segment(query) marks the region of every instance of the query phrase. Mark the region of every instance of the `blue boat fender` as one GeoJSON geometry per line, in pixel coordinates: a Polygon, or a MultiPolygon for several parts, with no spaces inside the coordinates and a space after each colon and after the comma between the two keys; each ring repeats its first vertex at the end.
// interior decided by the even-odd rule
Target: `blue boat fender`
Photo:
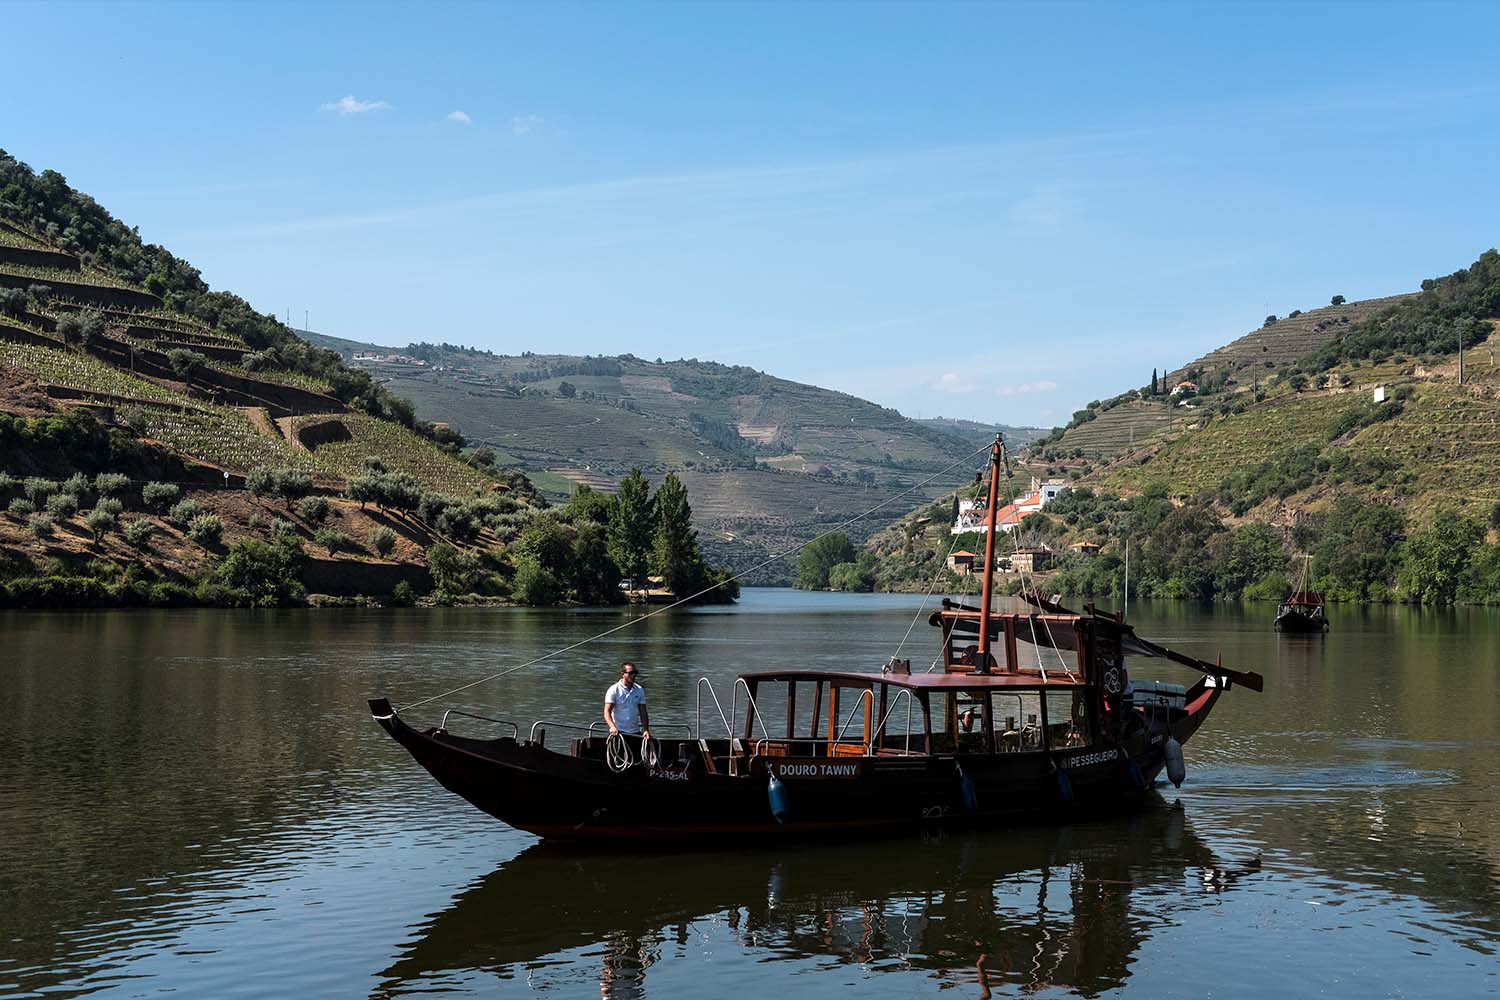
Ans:
{"type": "Polygon", "coordinates": [[[786,823],[790,815],[790,808],[789,795],[785,785],[777,778],[775,774],[771,772],[767,791],[770,810],[777,823],[786,823]]]}
{"type": "Polygon", "coordinates": [[[1163,750],[1167,776],[1174,786],[1180,788],[1185,778],[1185,763],[1181,743],[1169,735],[1166,740],[1163,750]]]}
{"type": "Polygon", "coordinates": [[[1052,767],[1059,797],[1063,803],[1072,803],[1074,796],[1071,781],[1065,768],[1059,767],[1054,760],[1052,767]]]}
{"type": "Polygon", "coordinates": [[[965,814],[973,815],[977,810],[978,805],[976,790],[971,780],[967,775],[960,764],[955,761],[955,767],[958,775],[960,795],[965,814]]]}

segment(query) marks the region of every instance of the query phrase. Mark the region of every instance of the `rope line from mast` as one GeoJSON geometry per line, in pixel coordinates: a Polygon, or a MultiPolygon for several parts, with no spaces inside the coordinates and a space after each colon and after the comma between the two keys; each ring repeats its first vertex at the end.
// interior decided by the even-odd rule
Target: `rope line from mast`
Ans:
{"type": "Polygon", "coordinates": [[[989,449],[990,445],[986,444],[924,480],[899,493],[803,542],[797,544],[731,577],[713,584],[675,602],[533,659],[449,690],[403,706],[400,711],[410,710],[516,672],[573,650],[693,601],[719,588],[753,573],[812,544],[822,538],[837,532],[941,478],[959,466],[967,464],[976,456],[989,449]]]}
{"type": "MultiPolygon", "coordinates": [[[[952,555],[963,532],[952,534],[952,540],[948,551],[939,563],[931,583],[912,621],[894,653],[893,658],[898,657],[920,619],[928,601],[935,592],[938,583],[945,573],[948,560],[952,555]]],[[[941,657],[941,653],[929,667],[927,672],[932,672],[941,657]]],[[[969,581],[964,581],[962,595],[967,596],[969,581]]],[[[972,577],[972,567],[968,576],[972,577]]],[[[979,487],[975,486],[976,495],[979,487]]]]}

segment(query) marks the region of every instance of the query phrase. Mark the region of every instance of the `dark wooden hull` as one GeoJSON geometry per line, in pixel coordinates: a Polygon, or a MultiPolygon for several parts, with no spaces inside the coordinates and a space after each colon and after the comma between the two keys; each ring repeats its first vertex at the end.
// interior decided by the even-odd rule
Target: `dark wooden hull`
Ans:
{"type": "Polygon", "coordinates": [[[1328,624],[1321,608],[1315,609],[1282,608],[1278,613],[1274,622],[1275,630],[1289,632],[1320,633],[1327,630],[1328,624]]]}
{"type": "MultiPolygon", "coordinates": [[[[695,761],[683,769],[633,767],[615,774],[600,760],[560,753],[515,739],[473,740],[432,729],[420,731],[409,726],[384,702],[371,702],[376,721],[444,786],[500,821],[547,839],[657,841],[708,836],[757,840],[860,836],[933,827],[992,826],[1061,821],[1130,812],[1144,803],[1146,790],[1163,767],[1164,735],[1142,731],[1117,745],[1042,752],[830,758],[750,757],[740,760],[741,774],[710,773],[695,761]],[[771,767],[787,791],[788,813],[782,823],[772,815],[768,796],[771,767]],[[1067,783],[1058,781],[1059,768],[1067,774],[1067,783]]],[[[1189,694],[1187,711],[1177,713],[1169,729],[1180,742],[1187,742],[1211,709],[1221,690],[1200,684],[1189,694]]]]}

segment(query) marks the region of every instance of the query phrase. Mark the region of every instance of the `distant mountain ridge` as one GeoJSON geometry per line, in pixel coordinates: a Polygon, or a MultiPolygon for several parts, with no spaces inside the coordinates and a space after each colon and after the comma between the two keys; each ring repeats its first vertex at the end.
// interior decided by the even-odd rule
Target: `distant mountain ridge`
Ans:
{"type": "MultiPolygon", "coordinates": [[[[495,448],[502,462],[517,464],[542,489],[559,495],[578,483],[609,490],[633,466],[656,478],[675,469],[691,489],[696,521],[705,532],[705,551],[743,563],[794,543],[911,488],[992,438],[995,426],[919,420],[848,394],[787,380],[750,368],[691,359],[649,361],[635,356],[499,355],[450,344],[412,344],[400,348],[304,334],[313,344],[340,351],[352,365],[363,366],[394,392],[412,401],[423,419],[453,424],[472,442],[495,448]]],[[[888,508],[867,531],[915,506],[964,477],[956,470],[950,479],[923,488],[888,508]]],[[[1006,429],[1019,437],[1035,437],[1040,429],[1006,429]]]]}

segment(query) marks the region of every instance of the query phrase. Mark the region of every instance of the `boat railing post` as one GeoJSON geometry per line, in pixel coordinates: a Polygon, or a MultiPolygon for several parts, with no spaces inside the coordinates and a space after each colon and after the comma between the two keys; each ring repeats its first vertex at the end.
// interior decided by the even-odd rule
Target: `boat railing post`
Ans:
{"type": "MultiPolygon", "coordinates": [[[[701,696],[703,688],[706,684],[711,699],[730,739],[734,738],[733,729],[723,712],[722,705],[719,701],[711,683],[708,678],[705,676],[698,679],[696,692],[697,704],[695,711],[695,719],[696,739],[702,739],[701,732],[701,696]]],[[[732,701],[732,713],[734,705],[732,701]]]]}
{"type": "MultiPolygon", "coordinates": [[[[842,742],[845,733],[852,722],[856,713],[861,707],[867,697],[873,707],[873,692],[869,689],[862,689],[860,693],[833,741],[836,744],[842,742]]],[[[868,741],[873,734],[866,732],[866,746],[868,750],[868,741]]]]}
{"type": "MultiPolygon", "coordinates": [[[[746,681],[742,678],[737,678],[732,696],[731,717],[737,717],[737,697],[739,689],[743,686],[747,697],[747,710],[755,721],[759,722],[764,738],[770,740],[768,728],[759,712],[758,707],[746,681]]],[[[731,726],[726,721],[726,727],[729,731],[729,738],[734,739],[734,732],[731,726]]]]}

